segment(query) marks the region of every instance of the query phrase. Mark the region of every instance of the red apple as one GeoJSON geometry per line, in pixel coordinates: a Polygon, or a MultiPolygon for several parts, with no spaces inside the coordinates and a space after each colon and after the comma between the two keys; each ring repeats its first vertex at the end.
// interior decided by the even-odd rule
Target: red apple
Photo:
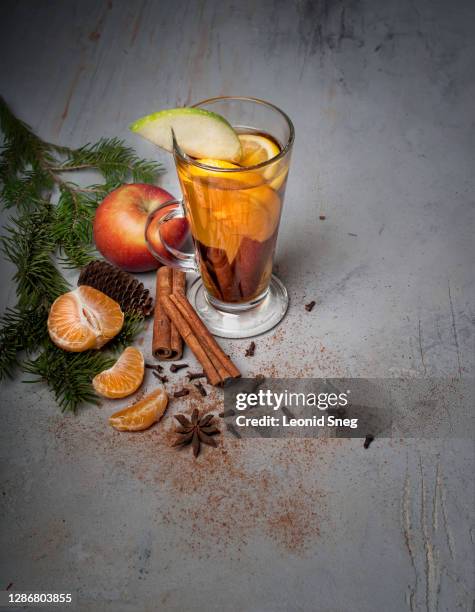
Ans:
{"type": "MultiPolygon", "coordinates": [[[[135,183],[137,184],[126,184],[108,194],[96,210],[93,228],[95,245],[99,251],[107,260],[125,270],[132,272],[143,272],[156,269],[160,264],[147,248],[144,235],[146,221],[149,214],[164,202],[174,199],[172,195],[163,189],[152,185],[135,183]]],[[[175,219],[164,226],[164,236],[168,244],[175,248],[179,248],[187,234],[187,222],[183,219],[175,219]]],[[[162,245],[158,245],[157,250],[162,249],[164,257],[167,253],[162,245]]],[[[164,215],[168,210],[167,206],[163,211],[164,215]]]]}

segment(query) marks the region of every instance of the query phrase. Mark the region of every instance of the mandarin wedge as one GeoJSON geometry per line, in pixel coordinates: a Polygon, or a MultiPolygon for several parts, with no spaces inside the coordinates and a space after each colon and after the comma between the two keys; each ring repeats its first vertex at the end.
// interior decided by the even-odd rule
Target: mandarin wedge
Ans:
{"type": "Polygon", "coordinates": [[[101,372],[93,378],[92,384],[97,393],[107,398],[121,398],[129,396],[137,390],[142,383],[144,376],[144,359],[141,351],[133,347],[126,348],[112,367],[101,372]]]}
{"type": "Polygon", "coordinates": [[[123,326],[124,316],[119,304],[100,291],[84,285],[57,298],[51,307],[47,322],[48,332],[53,343],[64,350],[72,352],[80,352],[90,349],[99,349],[120,332],[123,326]]]}
{"type": "Polygon", "coordinates": [[[120,431],[138,431],[146,429],[161,419],[166,409],[168,402],[168,396],[165,390],[161,388],[157,388],[138,402],[112,415],[109,419],[109,424],[116,429],[120,431]]]}

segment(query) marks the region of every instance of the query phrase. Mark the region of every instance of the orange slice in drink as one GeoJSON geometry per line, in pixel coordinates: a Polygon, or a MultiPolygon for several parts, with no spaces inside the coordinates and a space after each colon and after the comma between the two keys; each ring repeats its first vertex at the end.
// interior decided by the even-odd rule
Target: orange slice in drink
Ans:
{"type": "Polygon", "coordinates": [[[168,402],[168,396],[165,390],[161,388],[157,388],[152,392],[139,401],[129,407],[115,413],[109,419],[109,424],[119,431],[138,431],[146,429],[161,419],[166,409],[168,402]]]}
{"type": "MultiPolygon", "coordinates": [[[[201,158],[196,161],[202,164],[215,168],[224,169],[229,169],[238,168],[239,166],[233,163],[223,160],[211,158],[201,158]]],[[[200,168],[196,168],[198,174],[207,174],[208,171],[200,168]]]]}
{"type": "Polygon", "coordinates": [[[223,160],[211,158],[199,158],[197,162],[209,167],[205,168],[196,165],[178,166],[178,172],[181,180],[191,182],[194,191],[202,187],[223,190],[233,190],[254,187],[261,185],[266,181],[263,174],[259,172],[251,172],[244,169],[241,172],[241,166],[223,160]],[[237,170],[232,172],[226,172],[226,170],[237,170]]]}
{"type": "Polygon", "coordinates": [[[227,192],[222,199],[222,206],[216,208],[212,213],[217,222],[221,222],[226,229],[226,235],[245,237],[261,242],[265,241],[275,232],[280,216],[280,199],[274,190],[265,185],[259,187],[233,192],[227,192]]]}
{"type": "Polygon", "coordinates": [[[121,398],[129,396],[139,388],[144,378],[144,359],[141,351],[133,347],[128,347],[123,352],[114,365],[110,368],[101,372],[95,376],[92,382],[94,388],[97,393],[108,398],[121,398]]]}
{"type": "MultiPolygon", "coordinates": [[[[259,164],[271,160],[279,154],[280,150],[277,144],[272,140],[263,136],[255,134],[242,134],[238,136],[241,143],[242,151],[242,156],[240,161],[240,165],[247,167],[259,164]]],[[[268,165],[262,172],[270,187],[277,191],[283,184],[288,172],[288,161],[282,160],[268,165]]]]}
{"type": "Polygon", "coordinates": [[[240,161],[240,165],[244,167],[250,167],[270,160],[278,155],[280,150],[276,143],[270,139],[260,135],[254,134],[241,134],[237,136],[241,142],[242,154],[240,161]]]}
{"type": "Polygon", "coordinates": [[[90,349],[99,349],[115,336],[123,327],[124,315],[118,303],[113,300],[100,291],[88,286],[81,286],[76,289],[62,295],[55,300],[50,310],[47,323],[48,332],[53,343],[64,350],[72,352],[80,352],[90,349]]]}

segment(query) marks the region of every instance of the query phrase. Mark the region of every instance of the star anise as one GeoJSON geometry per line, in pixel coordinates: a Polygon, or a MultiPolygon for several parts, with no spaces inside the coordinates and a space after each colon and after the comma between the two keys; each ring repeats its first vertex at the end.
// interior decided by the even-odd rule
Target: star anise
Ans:
{"type": "Polygon", "coordinates": [[[216,442],[212,436],[221,432],[214,426],[213,421],[214,417],[211,413],[204,416],[200,416],[199,410],[195,408],[192,413],[191,420],[182,414],[175,415],[175,419],[181,424],[175,429],[179,436],[172,446],[183,446],[191,444],[194,456],[197,457],[200,451],[201,443],[216,447],[216,442]]]}

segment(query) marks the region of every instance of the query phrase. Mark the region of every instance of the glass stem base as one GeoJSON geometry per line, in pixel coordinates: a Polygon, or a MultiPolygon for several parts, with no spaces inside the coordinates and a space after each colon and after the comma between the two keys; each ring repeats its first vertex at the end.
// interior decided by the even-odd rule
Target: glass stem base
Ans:
{"type": "Polygon", "coordinates": [[[203,285],[201,278],[197,278],[188,291],[188,299],[212,334],[226,338],[246,338],[256,336],[272,329],[282,320],[286,313],[289,303],[288,293],[285,287],[279,279],[273,275],[267,291],[248,304],[223,304],[217,301],[208,294],[203,285]]]}

